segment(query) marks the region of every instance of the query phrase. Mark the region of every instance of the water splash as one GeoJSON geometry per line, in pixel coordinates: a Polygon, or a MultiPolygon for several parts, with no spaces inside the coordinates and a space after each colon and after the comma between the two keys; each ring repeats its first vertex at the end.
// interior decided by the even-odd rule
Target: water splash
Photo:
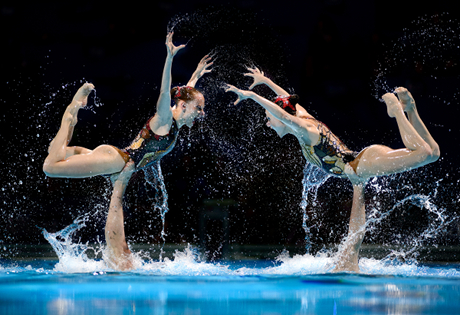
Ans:
{"type": "Polygon", "coordinates": [[[169,209],[168,206],[168,196],[161,168],[160,161],[158,161],[154,167],[149,167],[144,169],[144,173],[146,178],[146,186],[147,184],[156,189],[155,197],[151,199],[154,209],[160,213],[162,224],[161,236],[162,244],[160,250],[160,261],[164,260],[163,259],[165,239],[167,235],[165,231],[165,216],[169,209]]]}
{"type": "Polygon", "coordinates": [[[412,236],[405,240],[406,246],[403,250],[391,250],[391,253],[386,256],[383,261],[389,260],[406,261],[417,261],[415,260],[419,255],[419,250],[437,236],[445,231],[446,227],[456,219],[448,216],[446,213],[446,209],[440,208],[433,203],[430,196],[418,194],[415,194],[408,196],[398,202],[392,207],[383,213],[379,208],[372,208],[366,223],[369,232],[371,232],[384,222],[395,210],[400,208],[409,204],[417,207],[421,210],[425,210],[429,216],[429,222],[426,228],[421,233],[412,236]]]}
{"type": "Polygon", "coordinates": [[[87,254],[89,251],[93,251],[96,256],[100,253],[101,249],[90,246],[87,244],[81,244],[79,241],[75,242],[72,240],[76,232],[85,226],[86,218],[80,217],[75,219],[73,223],[62,230],[54,233],[50,233],[43,229],[42,232],[45,238],[53,248],[59,259],[59,261],[55,267],[55,271],[74,273],[85,272],[90,272],[96,269],[106,269],[105,264],[101,261],[96,261],[89,258],[87,254]]]}
{"type": "Polygon", "coordinates": [[[303,214],[302,226],[305,232],[305,242],[306,252],[309,253],[312,245],[311,241],[311,237],[310,228],[307,224],[309,218],[306,210],[309,200],[313,208],[317,207],[317,196],[318,188],[331,176],[318,167],[312,164],[307,162],[304,169],[304,176],[302,182],[303,187],[302,194],[302,200],[300,205],[302,210],[303,214]]]}
{"type": "MultiPolygon", "coordinates": [[[[447,13],[422,16],[413,21],[409,27],[403,30],[403,35],[396,39],[383,45],[382,52],[375,70],[376,74],[373,82],[371,82],[374,98],[379,99],[381,95],[394,90],[391,86],[392,77],[395,73],[404,72],[407,78],[424,76],[433,80],[437,80],[445,76],[450,76],[457,71],[458,64],[455,62],[460,56],[460,36],[459,38],[460,23],[454,19],[447,13]]],[[[436,91],[437,95],[430,95],[430,97],[436,101],[443,101],[447,105],[457,100],[458,92],[449,100],[445,98],[453,94],[449,92],[436,91]]],[[[417,95],[422,96],[427,90],[419,87],[417,95]]],[[[401,84],[401,82],[395,82],[395,84],[401,84]]],[[[411,89],[415,87],[407,86],[411,89]]],[[[419,83],[411,82],[416,85],[419,83]]]]}
{"type": "MultiPolygon", "coordinates": [[[[308,254],[290,256],[287,251],[283,251],[274,261],[273,266],[265,267],[255,267],[240,266],[233,268],[229,265],[224,263],[212,263],[201,260],[201,256],[197,248],[189,244],[182,250],[176,250],[172,259],[166,257],[162,260],[155,261],[145,256],[142,260],[138,253],[133,253],[135,257],[135,269],[130,273],[164,276],[249,276],[282,275],[295,276],[330,273],[333,267],[333,256],[331,251],[324,250],[314,255],[308,254]]],[[[24,268],[16,266],[0,266],[0,272],[7,273],[12,272],[16,273],[21,272],[51,273],[55,272],[70,273],[91,273],[96,277],[112,271],[99,257],[103,257],[104,244],[100,244],[96,247],[72,241],[78,231],[85,226],[85,218],[78,218],[70,225],[62,230],[55,233],[49,233],[43,229],[44,237],[49,241],[59,258],[59,261],[52,270],[46,270],[42,267],[34,268],[30,265],[24,268]],[[94,251],[94,258],[88,257],[87,252],[94,251]]],[[[371,258],[360,258],[359,265],[363,274],[376,275],[430,276],[453,278],[460,278],[460,270],[453,268],[438,268],[421,265],[413,261],[402,261],[387,259],[378,260],[371,258]]]]}

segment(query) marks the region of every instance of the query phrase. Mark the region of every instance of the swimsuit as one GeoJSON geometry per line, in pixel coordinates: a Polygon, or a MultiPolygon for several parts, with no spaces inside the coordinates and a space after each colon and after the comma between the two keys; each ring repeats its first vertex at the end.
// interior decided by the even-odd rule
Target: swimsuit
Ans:
{"type": "Polygon", "coordinates": [[[317,145],[311,146],[305,144],[301,144],[303,154],[307,161],[321,168],[330,174],[347,179],[346,168],[349,162],[353,161],[357,157],[358,153],[347,148],[338,137],[333,134],[326,125],[318,121],[318,130],[320,135],[317,145]]]}
{"type": "Polygon", "coordinates": [[[160,159],[174,148],[178,135],[179,129],[175,120],[173,119],[169,133],[163,136],[157,135],[150,129],[149,121],[154,117],[152,117],[147,122],[132,143],[126,148],[122,150],[118,149],[117,150],[125,161],[127,163],[131,158],[136,165],[136,169],[141,169],[149,166],[160,159]]]}

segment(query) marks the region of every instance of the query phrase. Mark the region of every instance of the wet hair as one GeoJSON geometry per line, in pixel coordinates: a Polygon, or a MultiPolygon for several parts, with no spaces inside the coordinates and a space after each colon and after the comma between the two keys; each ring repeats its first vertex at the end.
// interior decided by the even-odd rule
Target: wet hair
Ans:
{"type": "Polygon", "coordinates": [[[193,87],[185,86],[177,86],[173,88],[172,88],[170,92],[171,98],[173,100],[176,102],[179,100],[182,100],[186,102],[193,100],[199,95],[202,93],[193,87]]]}
{"type": "Polygon", "coordinates": [[[292,115],[296,115],[296,104],[297,104],[299,100],[299,96],[297,94],[294,94],[290,95],[284,96],[280,95],[275,98],[274,103],[281,107],[284,110],[288,113],[292,115]]]}

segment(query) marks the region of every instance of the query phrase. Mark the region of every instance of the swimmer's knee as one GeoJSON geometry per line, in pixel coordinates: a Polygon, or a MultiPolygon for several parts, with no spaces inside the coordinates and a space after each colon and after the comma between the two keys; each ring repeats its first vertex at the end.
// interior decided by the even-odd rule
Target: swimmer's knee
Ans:
{"type": "Polygon", "coordinates": [[[42,169],[46,176],[51,177],[56,177],[55,168],[53,167],[51,162],[47,158],[43,164],[42,169]]]}
{"type": "Polygon", "coordinates": [[[431,147],[427,144],[426,143],[417,149],[421,159],[426,162],[428,162],[428,163],[432,161],[433,151],[431,147]]]}
{"type": "Polygon", "coordinates": [[[438,144],[437,144],[432,148],[431,161],[432,162],[433,162],[437,161],[440,157],[440,149],[438,144]]]}

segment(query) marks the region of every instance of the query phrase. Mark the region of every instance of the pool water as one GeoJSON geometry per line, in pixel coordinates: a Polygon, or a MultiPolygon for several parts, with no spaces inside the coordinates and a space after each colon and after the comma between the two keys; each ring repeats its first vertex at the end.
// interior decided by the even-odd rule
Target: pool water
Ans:
{"type": "Polygon", "coordinates": [[[227,314],[457,314],[460,309],[460,264],[440,265],[407,264],[362,258],[359,263],[363,274],[342,273],[334,274],[327,272],[329,261],[327,257],[300,256],[290,257],[286,256],[277,261],[235,261],[214,263],[202,262],[186,250],[176,254],[174,259],[161,262],[145,262],[137,269],[131,272],[115,272],[105,267],[102,261],[92,260],[68,262],[53,260],[15,261],[2,261],[0,269],[0,314],[227,314]]]}

